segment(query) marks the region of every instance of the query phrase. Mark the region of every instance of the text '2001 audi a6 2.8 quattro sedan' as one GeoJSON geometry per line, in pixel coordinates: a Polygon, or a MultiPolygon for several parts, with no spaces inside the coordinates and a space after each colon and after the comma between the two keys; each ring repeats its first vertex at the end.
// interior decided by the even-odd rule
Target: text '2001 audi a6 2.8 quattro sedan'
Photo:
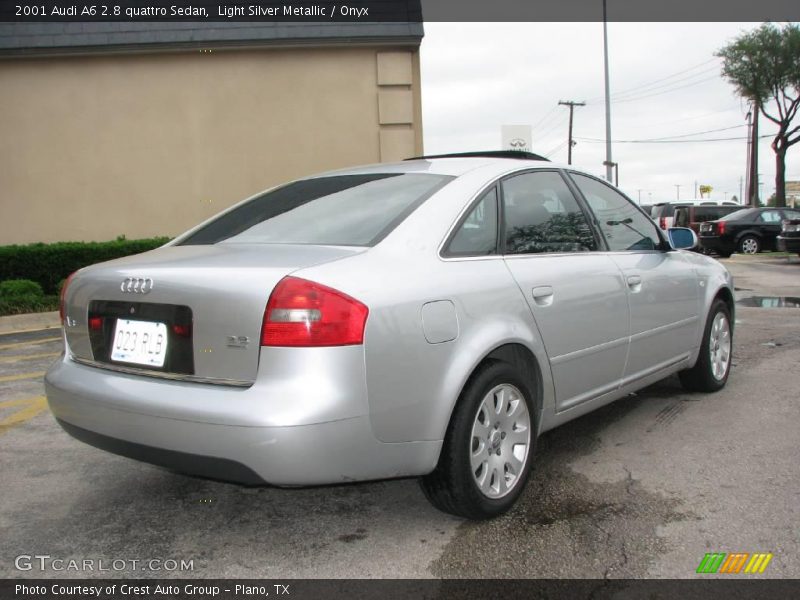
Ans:
{"type": "Polygon", "coordinates": [[[80,269],[64,285],[62,308],[66,353],[45,375],[50,408],[64,429],[78,439],[109,451],[194,474],[250,484],[298,486],[420,475],[425,494],[439,509],[471,518],[488,518],[508,509],[524,489],[539,434],[676,372],[688,389],[710,392],[724,387],[730,368],[733,319],[733,285],[728,271],[712,258],[681,250],[697,243],[689,229],[662,230],[615,188],[588,174],[540,160],[485,154],[425,158],[339,171],[298,180],[248,199],[153,251],[80,269]]]}

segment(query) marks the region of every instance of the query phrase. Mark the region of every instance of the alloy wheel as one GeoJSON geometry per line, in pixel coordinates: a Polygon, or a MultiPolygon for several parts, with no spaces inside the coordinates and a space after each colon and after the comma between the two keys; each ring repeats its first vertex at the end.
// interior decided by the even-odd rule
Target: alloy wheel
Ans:
{"type": "Polygon", "coordinates": [[[476,413],[470,438],[470,459],[473,478],[482,494],[489,498],[501,498],[513,490],[522,477],[531,444],[531,421],[526,401],[519,389],[509,384],[500,384],[491,389],[484,397],[476,413]]]}

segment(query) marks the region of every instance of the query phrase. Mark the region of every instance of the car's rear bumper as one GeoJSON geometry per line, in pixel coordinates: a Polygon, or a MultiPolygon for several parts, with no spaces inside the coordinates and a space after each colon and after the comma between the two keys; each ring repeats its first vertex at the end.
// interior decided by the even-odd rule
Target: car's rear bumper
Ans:
{"type": "MultiPolygon", "coordinates": [[[[280,425],[265,426],[263,411],[253,411],[258,403],[268,408],[272,402],[303,404],[302,398],[268,398],[269,388],[256,385],[246,390],[203,384],[167,381],[112,372],[79,364],[65,357],[51,367],[45,378],[46,391],[51,410],[66,431],[79,440],[115,453],[192,474],[251,484],[265,483],[290,486],[324,484],[425,474],[434,468],[441,448],[441,441],[382,443],[373,436],[368,413],[308,424],[307,415],[298,410],[295,423],[286,412],[280,425]],[[156,411],[158,398],[171,397],[168,411],[156,411]],[[209,403],[217,403],[221,408],[218,417],[210,416],[209,403]]],[[[333,392],[322,387],[307,390],[321,406],[335,401],[333,392]]]]}
{"type": "Polygon", "coordinates": [[[800,236],[796,237],[791,237],[777,236],[777,247],[779,251],[786,252],[792,252],[790,253],[800,252],[800,236]]]}
{"type": "Polygon", "coordinates": [[[706,250],[723,254],[732,254],[735,249],[733,242],[718,236],[704,236],[699,238],[699,242],[701,247],[706,250]]]}

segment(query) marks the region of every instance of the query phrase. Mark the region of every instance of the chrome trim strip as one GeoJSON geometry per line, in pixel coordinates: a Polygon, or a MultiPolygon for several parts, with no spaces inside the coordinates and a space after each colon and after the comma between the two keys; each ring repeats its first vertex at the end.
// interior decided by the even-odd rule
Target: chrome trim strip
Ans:
{"type": "Polygon", "coordinates": [[[127,374],[181,382],[187,382],[245,388],[250,387],[255,383],[252,381],[247,381],[219,378],[202,377],[193,375],[160,372],[132,367],[126,367],[119,365],[104,363],[78,357],[70,352],[69,359],[77,363],[86,366],[127,374]]]}

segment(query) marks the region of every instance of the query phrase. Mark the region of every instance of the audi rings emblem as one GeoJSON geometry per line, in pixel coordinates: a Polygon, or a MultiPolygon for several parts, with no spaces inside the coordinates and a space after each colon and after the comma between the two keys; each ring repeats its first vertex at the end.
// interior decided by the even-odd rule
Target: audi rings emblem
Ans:
{"type": "Polygon", "coordinates": [[[154,285],[153,278],[126,277],[121,284],[120,290],[125,293],[130,293],[147,294],[153,289],[154,285]]]}

